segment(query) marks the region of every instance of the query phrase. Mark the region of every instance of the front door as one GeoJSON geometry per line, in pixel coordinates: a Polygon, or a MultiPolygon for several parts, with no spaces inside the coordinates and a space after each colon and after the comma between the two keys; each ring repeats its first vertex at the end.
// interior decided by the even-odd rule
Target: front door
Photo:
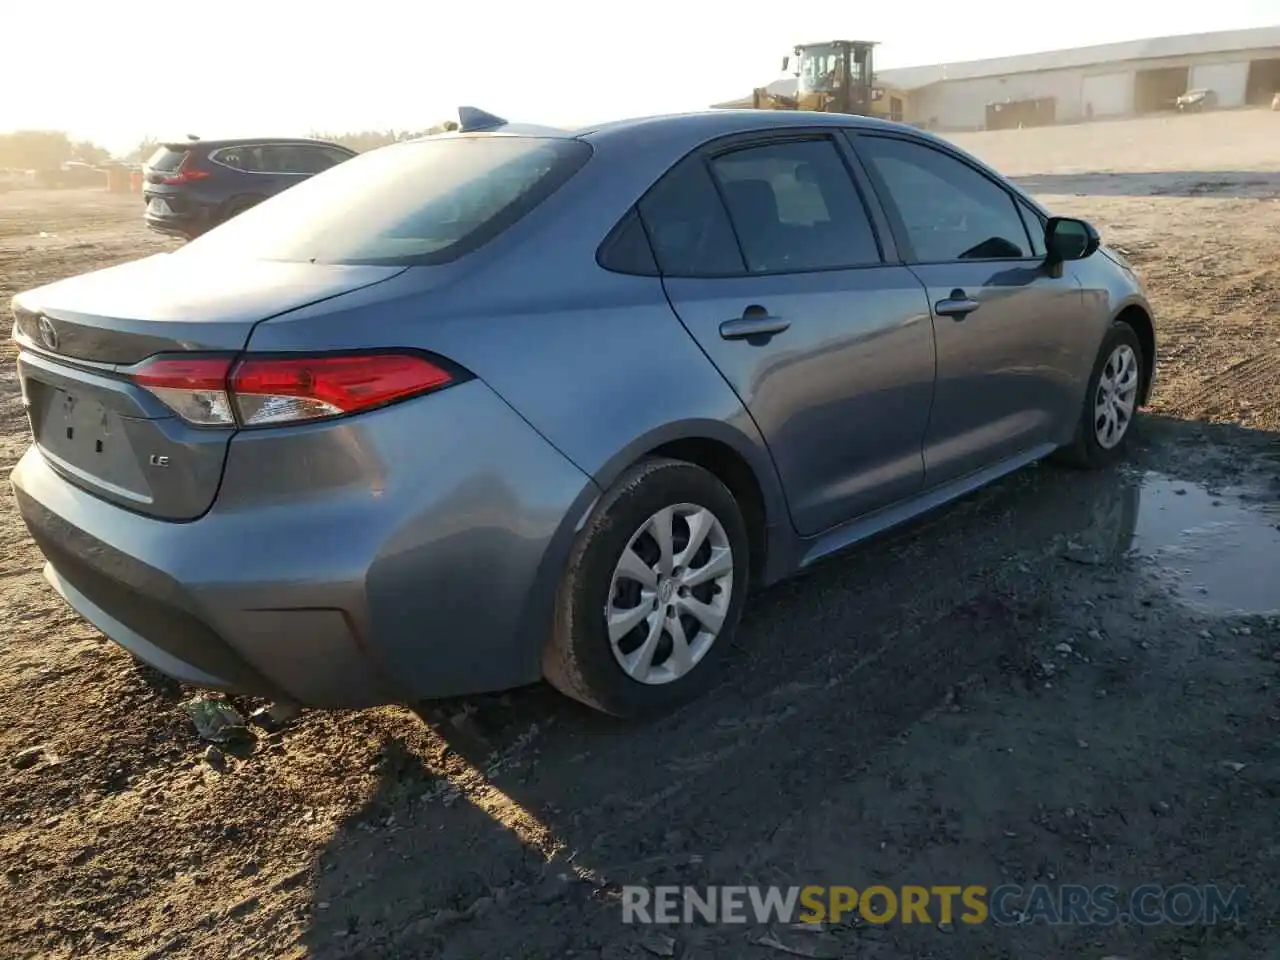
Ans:
{"type": "Polygon", "coordinates": [[[683,161],[641,201],[640,212],[655,246],[670,303],[685,326],[736,392],[758,426],[775,460],[797,532],[809,536],[920,490],[924,475],[921,445],[933,393],[934,349],[928,303],[922,283],[904,266],[887,264],[848,162],[847,146],[828,132],[800,138],[759,137],[683,161]]]}
{"type": "Polygon", "coordinates": [[[935,486],[1053,442],[1078,412],[1079,388],[1076,358],[1082,348],[1082,288],[1069,270],[1055,277],[1043,266],[1043,251],[1013,193],[955,154],[916,139],[860,133],[853,139],[896,227],[907,262],[926,287],[933,310],[937,357],[937,382],[933,410],[923,443],[927,485],[935,486]]]}

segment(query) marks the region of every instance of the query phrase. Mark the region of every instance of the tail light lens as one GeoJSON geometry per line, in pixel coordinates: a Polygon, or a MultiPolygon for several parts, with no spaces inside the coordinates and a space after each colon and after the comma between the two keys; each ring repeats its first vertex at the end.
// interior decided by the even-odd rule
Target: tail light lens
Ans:
{"type": "Polygon", "coordinates": [[[298,423],[349,415],[437,390],[456,382],[456,374],[414,352],[343,355],[215,357],[156,357],[144,362],[133,374],[133,381],[148,390],[183,419],[199,426],[252,427],[298,423]]]}
{"type": "Polygon", "coordinates": [[[192,160],[192,154],[188,151],[184,156],[176,172],[172,175],[160,174],[155,182],[168,185],[181,185],[210,177],[210,172],[191,166],[192,160]]]}
{"type": "Polygon", "coordinates": [[[191,358],[172,357],[155,357],[145,362],[133,375],[134,381],[149,391],[186,421],[203,426],[231,426],[235,424],[229,388],[229,377],[234,361],[234,357],[191,358]]]}

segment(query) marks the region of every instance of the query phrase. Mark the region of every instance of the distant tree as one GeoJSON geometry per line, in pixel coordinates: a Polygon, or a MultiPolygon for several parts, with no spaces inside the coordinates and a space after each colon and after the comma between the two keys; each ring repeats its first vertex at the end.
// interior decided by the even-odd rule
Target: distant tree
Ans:
{"type": "Polygon", "coordinates": [[[155,151],[159,145],[159,141],[148,137],[139,142],[137,146],[123,158],[126,162],[135,163],[141,163],[146,161],[155,151]]]}
{"type": "Polygon", "coordinates": [[[91,141],[80,141],[73,145],[71,159],[94,165],[101,164],[110,158],[110,151],[91,141]]]}
{"type": "Polygon", "coordinates": [[[394,130],[378,131],[365,131],[338,133],[312,131],[311,136],[341,144],[359,152],[364,152],[394,143],[439,133],[457,128],[456,121],[447,121],[428,129],[413,131],[398,131],[394,130]]]}
{"type": "Polygon", "coordinates": [[[20,130],[7,134],[0,134],[0,168],[56,170],[75,155],[73,145],[66,132],[41,130],[20,130]]]}
{"type": "Polygon", "coordinates": [[[358,152],[364,152],[396,142],[398,138],[395,131],[364,131],[340,133],[321,132],[313,131],[311,135],[316,138],[338,143],[358,152]]]}

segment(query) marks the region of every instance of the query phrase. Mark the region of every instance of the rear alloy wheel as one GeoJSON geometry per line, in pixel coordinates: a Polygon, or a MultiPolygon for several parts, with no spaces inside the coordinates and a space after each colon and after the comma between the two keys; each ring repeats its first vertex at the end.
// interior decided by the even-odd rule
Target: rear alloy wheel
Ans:
{"type": "Polygon", "coordinates": [[[1121,320],[1112,325],[1101,345],[1089,383],[1075,439],[1071,445],[1061,450],[1059,458],[1074,465],[1089,468],[1105,466],[1122,458],[1136,417],[1144,374],[1141,348],[1135,331],[1121,320]]]}
{"type": "Polygon", "coordinates": [[[713,475],[695,464],[655,458],[632,467],[604,497],[578,540],[559,592],[553,634],[544,655],[544,675],[559,690],[603,712],[631,717],[667,708],[690,699],[706,689],[740,619],[748,572],[746,528],[732,493],[713,475]]]}

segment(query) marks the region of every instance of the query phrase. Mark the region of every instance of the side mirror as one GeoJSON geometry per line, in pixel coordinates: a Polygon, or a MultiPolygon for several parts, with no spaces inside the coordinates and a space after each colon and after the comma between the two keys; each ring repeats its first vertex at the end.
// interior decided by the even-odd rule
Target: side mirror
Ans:
{"type": "Polygon", "coordinates": [[[1099,234],[1088,222],[1080,219],[1060,217],[1050,217],[1045,226],[1045,248],[1047,252],[1047,259],[1051,264],[1086,259],[1098,250],[1101,242],[1099,234]]]}
{"type": "Polygon", "coordinates": [[[785,74],[788,70],[790,63],[790,56],[784,56],[782,63],[782,67],[781,72],[785,74]]]}

